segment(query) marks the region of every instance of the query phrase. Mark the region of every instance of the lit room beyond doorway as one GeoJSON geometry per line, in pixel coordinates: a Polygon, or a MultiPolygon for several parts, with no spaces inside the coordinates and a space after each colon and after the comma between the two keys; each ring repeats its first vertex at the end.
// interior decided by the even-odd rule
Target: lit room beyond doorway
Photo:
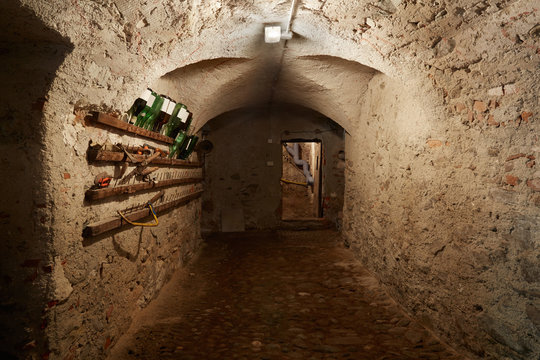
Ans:
{"type": "Polygon", "coordinates": [[[302,141],[292,141],[282,142],[282,174],[281,181],[282,203],[282,220],[303,220],[320,218],[322,214],[321,209],[321,142],[318,140],[302,141]]]}

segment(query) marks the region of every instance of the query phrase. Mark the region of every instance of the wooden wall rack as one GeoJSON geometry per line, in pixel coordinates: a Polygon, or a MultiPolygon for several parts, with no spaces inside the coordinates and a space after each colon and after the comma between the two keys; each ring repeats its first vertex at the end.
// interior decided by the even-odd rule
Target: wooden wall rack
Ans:
{"type": "Polygon", "coordinates": [[[121,120],[111,115],[105,113],[93,111],[87,115],[85,119],[112,127],[144,137],[152,139],[161,142],[169,144],[174,144],[174,139],[170,137],[151,131],[142,128],[128,123],[121,120]]]}
{"type": "MultiPolygon", "coordinates": [[[[96,236],[112,230],[121,228],[129,224],[119,216],[115,216],[98,222],[92,223],[86,226],[83,231],[83,237],[87,238],[96,236]]],[[[186,204],[200,197],[203,191],[199,191],[170,202],[155,206],[154,210],[158,215],[163,212],[186,204]]],[[[150,216],[150,210],[146,207],[145,209],[134,212],[126,216],[127,219],[134,222],[150,216]]]]}
{"type": "Polygon", "coordinates": [[[130,194],[150,189],[166,187],[176,185],[195,183],[203,182],[203,178],[182,178],[180,179],[175,179],[163,180],[155,183],[153,182],[145,182],[131,185],[112,187],[101,189],[90,189],[86,191],[85,196],[86,200],[96,200],[106,198],[112,196],[124,194],[130,194]]]}
{"type": "MultiPolygon", "coordinates": [[[[87,152],[87,159],[92,162],[102,161],[103,162],[121,162],[126,161],[131,162],[129,158],[127,158],[123,152],[111,151],[99,150],[95,150],[89,149],[87,152]]],[[[164,165],[178,167],[194,167],[194,168],[202,166],[200,162],[190,162],[186,160],[165,158],[166,157],[158,157],[151,162],[152,165],[164,165]]],[[[134,158],[141,161],[145,160],[148,156],[144,155],[132,154],[134,158]]]]}

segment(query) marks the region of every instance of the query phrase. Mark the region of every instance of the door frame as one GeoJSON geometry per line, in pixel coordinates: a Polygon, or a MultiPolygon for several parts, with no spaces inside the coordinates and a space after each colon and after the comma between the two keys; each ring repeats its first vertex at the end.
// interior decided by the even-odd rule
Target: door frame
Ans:
{"type": "MultiPolygon", "coordinates": [[[[318,143],[320,146],[319,153],[319,157],[316,166],[318,166],[318,178],[314,180],[319,182],[318,188],[317,201],[316,218],[322,219],[324,217],[323,210],[323,200],[322,196],[323,182],[323,156],[324,152],[323,147],[323,143],[322,139],[316,138],[292,138],[290,139],[282,139],[280,143],[281,147],[281,151],[283,152],[283,147],[285,143],[318,143]]],[[[280,200],[282,205],[281,208],[281,218],[283,221],[283,189],[280,185],[280,200]]],[[[281,179],[283,175],[283,157],[281,157],[281,179]]]]}

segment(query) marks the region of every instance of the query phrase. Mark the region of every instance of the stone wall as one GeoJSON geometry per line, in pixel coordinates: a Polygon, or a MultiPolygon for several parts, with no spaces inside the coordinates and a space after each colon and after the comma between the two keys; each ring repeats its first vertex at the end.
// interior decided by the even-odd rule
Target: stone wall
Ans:
{"type": "MultiPolygon", "coordinates": [[[[11,185],[4,187],[1,213],[2,231],[6,236],[2,246],[2,354],[7,358],[104,358],[107,351],[128,327],[134,312],[155,297],[174,270],[184,264],[197,253],[200,239],[200,199],[160,216],[160,227],[153,229],[132,228],[85,240],[81,233],[86,224],[116,215],[116,211],[148,200],[155,192],[113,198],[91,203],[84,201],[84,193],[93,183],[94,176],[103,171],[118,174],[118,167],[110,164],[91,166],[85,158],[89,141],[139,145],[143,143],[165,146],[85,122],[83,118],[89,108],[107,111],[125,111],[141,90],[153,82],[144,61],[136,55],[136,50],[116,53],[117,49],[126,49],[125,38],[107,36],[117,13],[110,8],[86,4],[82,7],[63,4],[34,4],[31,9],[14,2],[2,12],[3,23],[10,31],[2,32],[1,57],[8,70],[1,73],[3,83],[1,111],[2,123],[2,172],[11,185]],[[92,25],[84,14],[91,14],[92,25]],[[62,25],[70,22],[68,31],[62,25]]],[[[166,190],[166,194],[190,189],[186,187],[166,190]]]]}
{"type": "Polygon", "coordinates": [[[524,121],[523,112],[501,117],[503,106],[512,107],[512,95],[489,95],[487,90],[483,98],[456,103],[455,110],[461,117],[448,117],[443,125],[427,114],[403,85],[381,74],[370,80],[360,119],[363,129],[347,137],[346,185],[344,234],[348,243],[363,262],[378,275],[398,300],[427,326],[460,348],[471,352],[479,358],[498,358],[502,356],[518,359],[532,359],[538,356],[538,275],[533,264],[538,261],[538,207],[534,186],[535,170],[534,158],[539,155],[534,133],[538,127],[533,120],[524,121]],[[497,145],[509,138],[513,138],[513,145],[497,145]],[[494,125],[493,114],[499,123],[494,125]]]}
{"type": "Polygon", "coordinates": [[[203,206],[203,231],[221,231],[221,214],[237,210],[242,215],[246,229],[265,229],[278,227],[281,220],[281,189],[280,180],[282,173],[282,148],[281,141],[291,139],[322,139],[323,155],[323,182],[322,195],[326,200],[323,216],[333,223],[337,222],[342,207],[343,195],[343,161],[338,158],[338,153],[344,149],[343,128],[315,111],[287,104],[270,109],[249,109],[230,112],[208,122],[202,130],[214,145],[214,150],[206,158],[206,182],[207,190],[204,195],[203,206]]]}
{"type": "MultiPolygon", "coordinates": [[[[345,210],[347,240],[406,308],[471,357],[538,359],[539,294],[538,257],[539,152],[538,121],[539,9],[529,0],[477,1],[396,1],[301,0],[292,23],[293,40],[274,45],[263,44],[264,23],[286,21],[290,4],[282,1],[235,1],[161,2],[110,0],[47,1],[23,0],[2,3],[2,58],[9,67],[3,72],[2,133],[2,163],[14,185],[5,188],[0,220],[9,240],[3,243],[3,311],[9,315],[5,351],[41,356],[50,348],[54,357],[103,356],[105,346],[127,327],[134,305],[129,303],[133,281],[150,290],[138,300],[151,298],[166,275],[179,263],[180,254],[196,248],[197,229],[190,230],[191,240],[178,237],[162,249],[174,249],[180,242],[187,246],[142,271],[142,252],[133,263],[138,234],[129,229],[125,238],[107,238],[88,244],[80,236],[84,221],[114,212],[116,204],[105,202],[94,208],[83,202],[83,195],[97,169],[89,167],[83,155],[89,139],[133,140],[86,126],[73,110],[91,105],[104,109],[126,110],[141,90],[151,84],[184,101],[196,116],[196,128],[228,110],[286,102],[309,107],[338,122],[347,132],[347,195],[345,210]],[[113,280],[100,279],[110,268],[113,280]],[[76,305],[84,312],[71,317],[76,305]],[[94,293],[105,294],[100,300],[93,299],[94,293]],[[108,301],[106,294],[121,294],[108,301]]],[[[157,235],[144,231],[140,240],[156,259],[161,256],[155,243],[162,242],[164,228],[157,235]]],[[[196,205],[166,216],[196,219],[196,205]]],[[[272,201],[265,212],[274,220],[277,203],[272,201]]]]}
{"type": "Polygon", "coordinates": [[[0,210],[0,252],[2,256],[0,263],[0,321],[2,325],[0,340],[0,357],[12,358],[13,354],[22,351],[32,351],[35,347],[45,349],[43,310],[47,305],[45,299],[50,288],[49,282],[53,261],[49,208],[53,204],[52,195],[42,191],[47,165],[44,161],[44,126],[43,109],[47,102],[49,90],[57,69],[73,48],[69,40],[57,32],[48,28],[35,14],[13,2],[8,2],[0,13],[0,22],[7,28],[0,30],[0,64],[2,62],[0,100],[0,172],[2,179],[0,210]],[[23,26],[15,27],[19,19],[24,19],[23,26]]]}

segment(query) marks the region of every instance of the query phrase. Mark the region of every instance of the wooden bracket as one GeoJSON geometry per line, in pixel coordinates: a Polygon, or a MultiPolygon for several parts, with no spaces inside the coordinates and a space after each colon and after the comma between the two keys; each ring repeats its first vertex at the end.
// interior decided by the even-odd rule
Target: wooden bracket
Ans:
{"type": "MultiPolygon", "coordinates": [[[[119,216],[115,216],[98,222],[92,223],[86,226],[83,231],[83,237],[87,238],[96,236],[112,230],[121,228],[129,224],[119,216]]],[[[154,211],[159,215],[167,210],[175,208],[186,204],[200,197],[203,191],[200,191],[195,193],[184,196],[176,200],[165,203],[154,207],[154,211]]],[[[132,213],[126,216],[132,222],[140,220],[151,215],[150,210],[147,208],[132,213]]]]}
{"type": "Polygon", "coordinates": [[[112,196],[124,194],[130,194],[138,192],[155,188],[167,187],[169,186],[202,182],[204,180],[201,178],[182,178],[180,179],[174,179],[164,180],[156,182],[146,182],[130,185],[124,186],[112,187],[100,189],[90,189],[86,191],[85,196],[86,200],[96,200],[106,198],[112,196]]]}
{"type": "Polygon", "coordinates": [[[170,137],[151,131],[142,128],[128,123],[108,114],[104,113],[98,112],[93,111],[88,114],[86,118],[87,119],[97,123],[103,124],[112,127],[144,137],[152,139],[161,142],[169,144],[174,144],[174,139],[170,137]]]}
{"type": "MultiPolygon", "coordinates": [[[[100,161],[105,162],[123,162],[125,157],[125,152],[120,152],[88,149],[87,153],[87,157],[88,161],[92,162],[96,162],[100,161]]],[[[191,168],[201,167],[201,162],[191,162],[184,160],[176,159],[172,159],[164,157],[158,157],[153,160],[151,164],[158,165],[164,165],[178,167],[193,167],[191,168]]],[[[138,161],[133,164],[140,163],[149,157],[145,155],[132,154],[132,157],[138,161]]],[[[133,163],[128,157],[126,160],[131,163],[133,163]]]]}

